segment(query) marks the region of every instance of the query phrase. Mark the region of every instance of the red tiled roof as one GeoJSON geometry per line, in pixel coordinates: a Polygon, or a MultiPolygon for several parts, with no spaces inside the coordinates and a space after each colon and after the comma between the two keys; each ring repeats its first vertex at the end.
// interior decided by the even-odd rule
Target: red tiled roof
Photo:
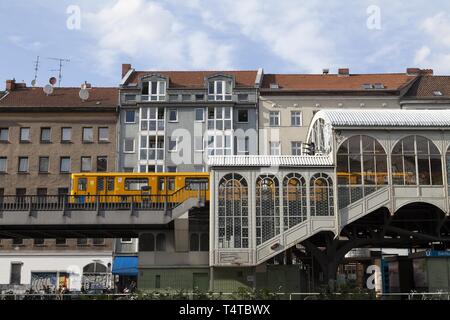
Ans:
{"type": "Polygon", "coordinates": [[[415,97],[420,98],[433,97],[431,98],[446,97],[450,97],[450,76],[421,76],[411,87],[406,94],[405,97],[409,98],[413,98],[415,97]],[[437,91],[442,92],[442,96],[433,94],[437,91]]]}
{"type": "Polygon", "coordinates": [[[9,92],[2,98],[0,98],[0,108],[5,107],[98,107],[118,107],[118,88],[95,88],[89,89],[89,99],[82,101],[79,96],[80,88],[54,88],[54,92],[50,95],[47,96],[39,86],[34,88],[18,88],[9,92]]]}
{"type": "Polygon", "coordinates": [[[222,74],[234,76],[236,83],[236,87],[254,87],[257,73],[257,71],[134,71],[127,80],[125,84],[137,83],[140,77],[150,74],[158,74],[169,78],[169,88],[179,88],[200,89],[205,88],[205,78],[218,74],[222,74]]]}
{"type": "Polygon", "coordinates": [[[262,91],[377,91],[381,89],[364,89],[363,84],[371,84],[380,83],[384,85],[384,90],[398,90],[412,81],[417,78],[403,73],[389,73],[387,74],[351,74],[348,76],[343,76],[335,74],[321,75],[323,74],[265,74],[263,78],[262,91]],[[279,89],[270,89],[270,84],[278,84],[279,89]]]}

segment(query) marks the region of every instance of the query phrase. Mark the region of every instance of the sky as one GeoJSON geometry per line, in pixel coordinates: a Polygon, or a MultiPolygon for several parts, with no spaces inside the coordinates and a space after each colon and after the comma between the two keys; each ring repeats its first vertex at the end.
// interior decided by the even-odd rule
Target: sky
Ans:
{"type": "Polygon", "coordinates": [[[96,86],[117,86],[121,79],[121,63],[130,63],[138,70],[254,70],[262,67],[265,73],[320,73],[326,67],[333,73],[340,67],[349,67],[351,73],[405,72],[407,67],[433,68],[436,74],[450,74],[450,1],[446,0],[389,0],[156,0],[0,0],[0,90],[4,88],[4,80],[14,78],[29,85],[35,76],[34,61],[40,56],[37,85],[44,86],[52,76],[58,76],[59,61],[48,58],[63,58],[71,61],[64,62],[62,86],[78,87],[86,81],[96,86]]]}

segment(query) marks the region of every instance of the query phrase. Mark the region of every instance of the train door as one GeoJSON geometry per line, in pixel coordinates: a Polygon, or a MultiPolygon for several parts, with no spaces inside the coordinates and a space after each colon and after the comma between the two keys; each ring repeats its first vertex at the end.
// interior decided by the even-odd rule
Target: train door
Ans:
{"type": "Polygon", "coordinates": [[[115,178],[113,177],[107,177],[101,176],[103,177],[97,177],[97,188],[96,192],[100,199],[98,200],[101,202],[115,202],[114,196],[115,194],[115,178]]]}

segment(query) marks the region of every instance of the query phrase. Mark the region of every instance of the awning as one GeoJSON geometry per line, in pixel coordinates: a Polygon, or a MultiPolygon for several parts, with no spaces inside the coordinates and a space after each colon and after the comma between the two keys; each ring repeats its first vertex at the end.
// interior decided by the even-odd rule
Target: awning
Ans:
{"type": "Polygon", "coordinates": [[[116,256],[113,261],[112,272],[113,274],[131,276],[137,276],[138,274],[138,257],[136,256],[116,256]]]}

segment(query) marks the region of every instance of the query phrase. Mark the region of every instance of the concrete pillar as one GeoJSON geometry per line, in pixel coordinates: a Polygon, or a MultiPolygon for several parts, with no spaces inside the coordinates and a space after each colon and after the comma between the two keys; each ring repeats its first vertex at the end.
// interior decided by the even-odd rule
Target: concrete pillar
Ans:
{"type": "Polygon", "coordinates": [[[174,220],[174,239],[175,251],[178,252],[188,252],[189,250],[189,212],[185,212],[184,214],[174,220]]]}

